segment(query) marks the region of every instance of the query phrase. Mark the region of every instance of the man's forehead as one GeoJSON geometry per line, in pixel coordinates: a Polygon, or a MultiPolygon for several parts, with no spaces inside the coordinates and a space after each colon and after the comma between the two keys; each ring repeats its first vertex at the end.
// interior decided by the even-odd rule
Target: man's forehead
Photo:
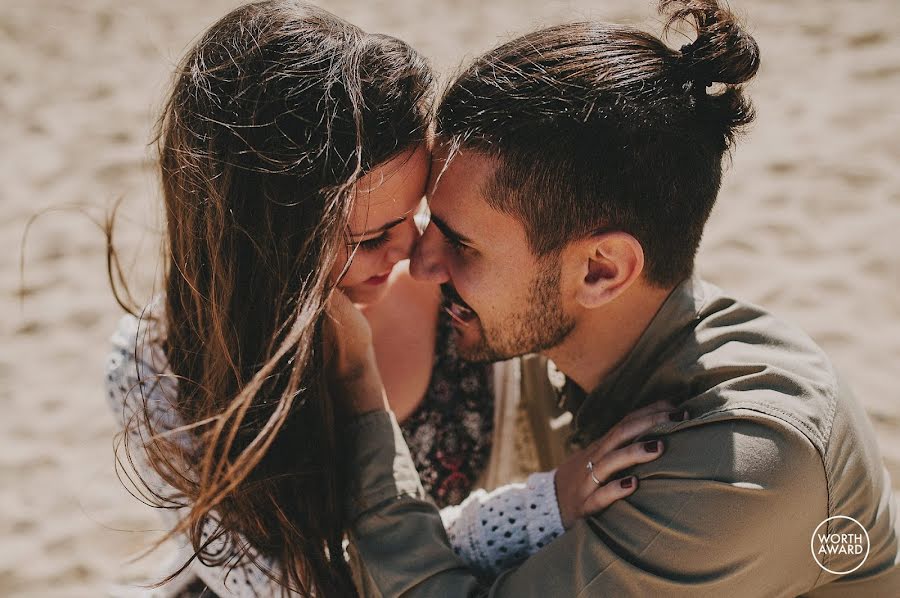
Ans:
{"type": "Polygon", "coordinates": [[[491,183],[496,167],[496,160],[482,153],[462,151],[450,156],[449,162],[444,154],[433,158],[430,182],[427,197],[432,218],[438,220],[444,228],[450,229],[482,250],[486,250],[488,245],[495,249],[516,247],[527,242],[522,224],[511,215],[500,212],[491,205],[487,195],[491,190],[491,183]]]}

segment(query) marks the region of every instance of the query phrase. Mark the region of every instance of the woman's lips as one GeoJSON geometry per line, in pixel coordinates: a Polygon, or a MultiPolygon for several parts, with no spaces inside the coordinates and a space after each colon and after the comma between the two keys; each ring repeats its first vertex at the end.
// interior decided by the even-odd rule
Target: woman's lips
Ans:
{"type": "Polygon", "coordinates": [[[390,276],[390,272],[382,275],[372,277],[366,280],[365,283],[370,285],[377,286],[382,284],[386,282],[390,276]]]}

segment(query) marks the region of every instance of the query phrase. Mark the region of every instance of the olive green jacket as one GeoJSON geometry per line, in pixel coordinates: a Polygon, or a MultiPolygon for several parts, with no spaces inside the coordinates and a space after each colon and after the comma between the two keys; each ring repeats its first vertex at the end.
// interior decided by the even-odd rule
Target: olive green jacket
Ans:
{"type": "MultiPolygon", "coordinates": [[[[354,445],[350,471],[356,473],[347,504],[354,548],[364,563],[362,592],[373,595],[438,597],[473,596],[523,597],[608,596],[900,596],[900,525],[898,507],[871,428],[863,409],[838,379],[826,356],[806,335],[758,307],[730,297],[715,287],[692,277],[675,289],[624,362],[588,397],[568,387],[565,400],[574,417],[568,429],[577,443],[599,437],[628,411],[666,397],[688,409],[691,419],[658,427],[651,435],[665,439],[666,451],[658,460],[633,468],[640,481],[638,492],[599,514],[577,522],[571,529],[517,567],[491,580],[477,579],[451,550],[436,508],[426,499],[393,415],[383,411],[358,416],[347,432],[354,445]],[[868,535],[868,557],[854,572],[843,575],[828,572],[815,561],[814,532],[852,533],[848,519],[823,520],[840,514],[863,524],[868,535]]],[[[840,573],[857,566],[860,555],[821,554],[823,567],[840,573]]],[[[541,422],[536,422],[535,439],[541,439],[541,422]]],[[[550,393],[534,400],[556,402],[550,393]]]]}

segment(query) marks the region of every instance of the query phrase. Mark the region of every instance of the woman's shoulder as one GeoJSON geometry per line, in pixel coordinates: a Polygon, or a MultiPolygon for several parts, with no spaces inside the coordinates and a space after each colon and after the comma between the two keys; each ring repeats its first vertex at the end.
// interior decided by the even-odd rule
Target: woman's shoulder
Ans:
{"type": "MultiPolygon", "coordinates": [[[[137,414],[147,408],[155,412],[157,404],[170,407],[160,411],[172,413],[171,403],[177,391],[177,384],[169,368],[164,349],[164,324],[159,302],[153,302],[138,315],[128,314],[120,319],[110,339],[111,347],[105,363],[105,382],[107,403],[123,427],[137,414]]],[[[177,422],[167,422],[173,426],[177,426],[177,422]]]]}
{"type": "Polygon", "coordinates": [[[146,369],[150,368],[156,371],[151,373],[162,373],[168,369],[164,350],[165,324],[160,301],[153,301],[138,314],[126,314],[120,318],[110,338],[111,348],[107,361],[107,374],[129,375],[128,366],[146,369]]]}

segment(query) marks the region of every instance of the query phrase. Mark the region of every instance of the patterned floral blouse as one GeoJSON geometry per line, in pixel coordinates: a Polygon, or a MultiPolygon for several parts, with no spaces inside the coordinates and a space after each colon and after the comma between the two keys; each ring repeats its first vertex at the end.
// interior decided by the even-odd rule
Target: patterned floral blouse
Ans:
{"type": "Polygon", "coordinates": [[[410,416],[402,423],[401,428],[425,489],[439,507],[458,504],[470,494],[476,482],[487,465],[492,447],[494,403],[490,364],[469,364],[458,357],[453,337],[450,316],[441,310],[439,318],[432,375],[424,399],[410,416]]]}

